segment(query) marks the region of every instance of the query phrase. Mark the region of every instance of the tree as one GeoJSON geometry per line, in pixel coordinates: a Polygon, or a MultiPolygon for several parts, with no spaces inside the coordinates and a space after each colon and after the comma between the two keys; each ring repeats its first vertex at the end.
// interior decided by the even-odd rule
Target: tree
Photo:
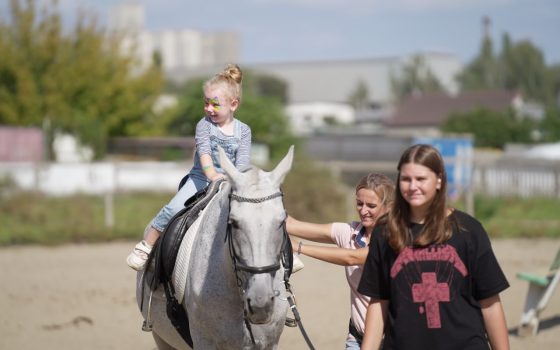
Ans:
{"type": "Polygon", "coordinates": [[[491,89],[500,87],[500,77],[498,69],[499,65],[494,54],[493,43],[489,36],[485,36],[482,42],[480,51],[477,57],[459,74],[457,78],[463,90],[491,89]]]}
{"type": "Polygon", "coordinates": [[[541,123],[541,128],[542,140],[545,142],[556,142],[560,141],[560,108],[550,108],[547,112],[544,118],[541,123]]]}
{"type": "Polygon", "coordinates": [[[511,43],[507,34],[504,34],[503,46],[499,61],[502,73],[501,87],[508,90],[520,90],[527,98],[538,101],[549,103],[552,98],[552,82],[547,76],[547,67],[542,52],[537,48],[528,40],[521,41],[514,44],[511,43]]]}
{"type": "Polygon", "coordinates": [[[401,72],[398,76],[392,75],[390,79],[393,96],[399,101],[409,96],[417,94],[424,94],[430,92],[435,92],[442,91],[442,87],[440,83],[424,60],[422,56],[416,54],[409,63],[404,65],[401,72]]]}
{"type": "Polygon", "coordinates": [[[251,94],[258,96],[274,98],[278,100],[282,104],[288,103],[288,88],[286,82],[274,76],[265,74],[259,74],[252,78],[253,72],[248,71],[246,75],[250,78],[246,78],[253,84],[248,88],[251,90],[251,94]]]}
{"type": "MultiPolygon", "coordinates": [[[[60,131],[76,135],[81,143],[93,147],[97,158],[103,156],[108,136],[123,136],[140,134],[154,122],[152,106],[163,85],[163,75],[156,64],[140,72],[132,58],[121,52],[120,39],[115,36],[108,36],[97,24],[94,17],[81,14],[70,32],[62,28],[62,19],[54,0],[46,4],[39,10],[34,0],[10,0],[10,12],[7,20],[0,19],[0,123],[12,125],[33,126],[50,125],[49,134],[60,131]]],[[[53,139],[51,134],[47,139],[53,139]]]]}
{"type": "Polygon", "coordinates": [[[492,41],[488,35],[483,38],[478,56],[459,74],[457,78],[462,90],[501,89],[512,91],[521,91],[526,98],[542,103],[547,106],[558,105],[556,99],[558,95],[560,83],[560,76],[555,73],[555,67],[547,67],[542,52],[528,40],[513,42],[506,32],[502,38],[502,45],[501,50],[498,54],[494,53],[492,41]]]}
{"type": "Polygon", "coordinates": [[[355,88],[348,98],[349,103],[353,106],[355,110],[364,110],[368,106],[369,102],[369,92],[366,84],[363,80],[359,80],[355,88]]]}
{"type": "Polygon", "coordinates": [[[473,135],[476,147],[504,148],[505,144],[512,142],[521,143],[529,143],[533,142],[531,135],[533,130],[537,127],[536,123],[531,119],[516,116],[513,111],[501,112],[492,111],[485,109],[479,109],[471,112],[461,113],[454,113],[441,125],[441,131],[449,133],[469,133],[473,135]]]}

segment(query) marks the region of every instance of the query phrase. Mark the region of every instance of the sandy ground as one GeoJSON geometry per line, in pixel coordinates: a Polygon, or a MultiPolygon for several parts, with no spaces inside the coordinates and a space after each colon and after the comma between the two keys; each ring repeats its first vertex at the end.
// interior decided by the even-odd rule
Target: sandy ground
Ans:
{"type": "MultiPolygon", "coordinates": [[[[13,247],[0,249],[0,349],[10,350],[43,349],[81,349],[85,350],[134,349],[155,349],[150,333],[141,331],[141,318],[134,299],[135,273],[125,265],[124,259],[133,243],[132,242],[89,245],[66,245],[58,247],[13,247]]],[[[511,330],[511,349],[536,349],[543,350],[560,349],[560,292],[556,291],[549,305],[542,315],[541,330],[537,337],[521,338],[514,333],[521,314],[528,283],[514,278],[517,271],[533,271],[546,270],[560,245],[560,240],[494,240],[493,245],[499,260],[511,284],[510,288],[502,294],[508,325],[511,330]]],[[[306,268],[292,277],[292,283],[297,299],[304,326],[317,349],[343,349],[349,311],[348,302],[348,291],[342,268],[303,257],[306,268]]],[[[280,349],[307,349],[306,344],[297,328],[286,328],[281,338],[280,349]]]]}

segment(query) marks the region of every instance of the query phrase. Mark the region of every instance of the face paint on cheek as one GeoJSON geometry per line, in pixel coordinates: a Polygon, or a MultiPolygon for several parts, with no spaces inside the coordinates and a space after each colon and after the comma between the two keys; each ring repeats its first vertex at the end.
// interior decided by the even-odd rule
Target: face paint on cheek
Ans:
{"type": "Polygon", "coordinates": [[[209,103],[211,103],[214,107],[215,110],[218,111],[221,109],[221,105],[220,104],[219,99],[216,95],[216,97],[212,98],[209,99],[209,103]]]}

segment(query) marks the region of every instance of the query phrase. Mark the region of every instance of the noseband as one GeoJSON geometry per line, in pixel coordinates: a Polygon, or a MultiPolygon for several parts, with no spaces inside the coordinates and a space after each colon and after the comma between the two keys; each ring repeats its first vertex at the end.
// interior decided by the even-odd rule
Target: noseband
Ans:
{"type": "MultiPolygon", "coordinates": [[[[281,266],[280,262],[281,252],[276,260],[277,262],[273,264],[264,266],[249,266],[240,262],[239,257],[235,249],[233,242],[231,225],[228,225],[226,236],[226,238],[229,242],[229,247],[230,253],[237,276],[237,271],[240,270],[254,274],[270,273],[279,270],[281,266]]],[[[230,199],[240,202],[245,202],[257,204],[279,197],[284,196],[280,191],[265,197],[257,198],[249,198],[240,196],[233,193],[230,195],[230,199]]],[[[241,283],[239,278],[237,278],[239,287],[241,283]]]]}

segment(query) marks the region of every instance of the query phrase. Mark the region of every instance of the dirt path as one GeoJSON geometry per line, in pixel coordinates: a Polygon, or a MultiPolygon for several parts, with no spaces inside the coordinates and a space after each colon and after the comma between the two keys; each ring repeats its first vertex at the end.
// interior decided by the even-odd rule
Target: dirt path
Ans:
{"type": "MultiPolygon", "coordinates": [[[[151,334],[140,331],[141,320],[134,298],[135,274],[124,264],[124,258],[133,244],[129,242],[89,245],[68,245],[57,247],[13,247],[0,249],[0,349],[41,349],[46,350],[63,349],[102,350],[119,349],[154,349],[151,334]]],[[[348,291],[342,268],[305,258],[306,268],[292,277],[292,282],[305,328],[318,350],[343,349],[349,311],[348,300],[348,291]]],[[[494,240],[493,245],[499,260],[512,286],[502,296],[509,328],[514,328],[518,324],[528,284],[515,278],[515,273],[522,270],[535,271],[547,268],[560,244],[560,240],[494,240]]],[[[560,348],[560,291],[556,292],[543,315],[544,321],[539,335],[535,338],[518,338],[515,334],[511,336],[512,349],[528,349],[551,350],[560,348]]],[[[306,345],[298,329],[286,328],[281,338],[280,349],[306,349],[306,345]]]]}

